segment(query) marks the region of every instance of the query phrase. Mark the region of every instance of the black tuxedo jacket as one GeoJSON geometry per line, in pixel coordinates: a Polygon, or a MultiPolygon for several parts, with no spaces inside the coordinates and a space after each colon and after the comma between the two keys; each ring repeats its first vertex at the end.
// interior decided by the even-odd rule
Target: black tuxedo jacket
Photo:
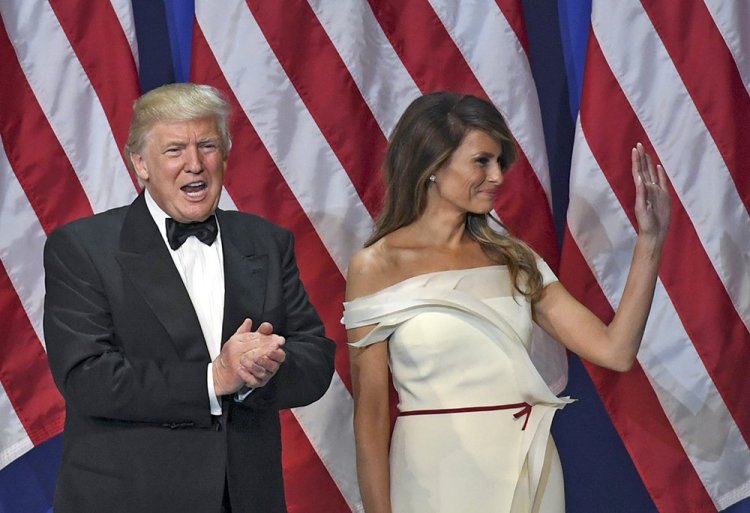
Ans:
{"type": "Polygon", "coordinates": [[[177,512],[218,513],[227,479],[234,512],[286,512],[282,480],[279,409],[304,406],[323,396],[333,373],[334,349],[299,279],[291,234],[257,217],[239,212],[217,211],[224,256],[225,300],[222,341],[227,341],[247,316],[257,325],[266,320],[274,326],[274,332],[285,337],[286,360],[268,385],[252,392],[242,403],[224,397],[222,418],[210,416],[207,383],[207,365],[210,359],[195,311],[166,246],[141,195],[130,205],[77,221],[52,232],[46,243],[44,257],[46,280],[44,328],[50,366],[55,381],[66,401],[67,413],[64,436],[64,455],[55,498],[55,513],[160,513],[177,512]]]}

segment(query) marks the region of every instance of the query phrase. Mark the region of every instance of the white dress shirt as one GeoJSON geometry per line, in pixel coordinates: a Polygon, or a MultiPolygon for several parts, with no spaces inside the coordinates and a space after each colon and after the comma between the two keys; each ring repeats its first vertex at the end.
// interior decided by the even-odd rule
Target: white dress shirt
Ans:
{"type": "MultiPolygon", "coordinates": [[[[215,360],[221,350],[225,287],[222,245],[220,226],[217,236],[212,245],[208,246],[192,235],[176,250],[172,250],[168,243],[166,231],[166,220],[169,216],[158,206],[147,190],[145,198],[148,209],[158,228],[186,288],[197,315],[211,360],[215,360]]],[[[207,382],[211,415],[221,415],[222,409],[215,392],[212,369],[213,364],[209,363],[207,369],[207,382]]]]}

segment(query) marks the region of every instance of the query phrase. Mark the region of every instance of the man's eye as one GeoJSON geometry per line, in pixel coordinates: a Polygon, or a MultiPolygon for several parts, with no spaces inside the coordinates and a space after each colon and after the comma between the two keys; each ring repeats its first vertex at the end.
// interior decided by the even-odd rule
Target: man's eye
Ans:
{"type": "Polygon", "coordinates": [[[180,148],[174,147],[172,148],[166,148],[168,149],[164,152],[167,154],[170,155],[178,155],[180,152],[180,148]]]}
{"type": "Polygon", "coordinates": [[[476,161],[479,165],[484,166],[488,164],[489,162],[489,158],[485,157],[478,157],[476,160],[476,161]]]}

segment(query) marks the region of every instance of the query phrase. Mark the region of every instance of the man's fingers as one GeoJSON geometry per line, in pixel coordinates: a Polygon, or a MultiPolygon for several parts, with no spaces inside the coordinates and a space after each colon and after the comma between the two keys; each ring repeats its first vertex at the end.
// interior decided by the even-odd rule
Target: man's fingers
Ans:
{"type": "Polygon", "coordinates": [[[273,333],[273,327],[271,323],[267,322],[263,322],[258,328],[257,332],[264,335],[272,335],[273,333]]]}
{"type": "Polygon", "coordinates": [[[256,387],[261,386],[260,380],[243,366],[241,366],[238,370],[237,374],[247,385],[252,388],[256,387]]]}
{"type": "Polygon", "coordinates": [[[256,361],[254,365],[258,368],[261,375],[272,375],[276,373],[279,367],[279,363],[265,357],[262,361],[256,361]]]}
{"type": "Polygon", "coordinates": [[[242,367],[250,372],[254,375],[259,378],[269,377],[277,372],[281,363],[283,362],[283,356],[281,356],[274,354],[273,358],[266,356],[262,356],[256,359],[251,358],[244,354],[240,361],[242,367]]]}
{"type": "Polygon", "coordinates": [[[277,335],[259,335],[252,345],[252,349],[248,350],[248,352],[253,351],[255,355],[262,355],[272,351],[276,350],[284,345],[285,341],[284,337],[281,337],[277,335]]]}
{"type": "Polygon", "coordinates": [[[278,364],[282,364],[285,360],[286,354],[283,350],[279,349],[274,349],[276,350],[271,351],[265,355],[268,359],[278,364]]]}
{"type": "Polygon", "coordinates": [[[251,349],[245,352],[243,356],[248,358],[251,361],[256,361],[266,357],[278,362],[284,361],[285,353],[281,348],[284,342],[282,338],[281,340],[273,340],[251,349]]]}
{"type": "Polygon", "coordinates": [[[237,330],[236,332],[237,334],[251,332],[253,323],[251,319],[247,318],[246,318],[237,330]]]}

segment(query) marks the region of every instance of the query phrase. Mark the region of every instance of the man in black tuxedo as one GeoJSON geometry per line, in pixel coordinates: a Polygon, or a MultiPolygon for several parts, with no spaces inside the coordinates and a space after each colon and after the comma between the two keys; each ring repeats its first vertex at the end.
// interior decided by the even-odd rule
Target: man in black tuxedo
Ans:
{"type": "Polygon", "coordinates": [[[300,282],[291,233],[253,215],[217,209],[230,142],[227,128],[228,104],[214,88],[191,84],[169,84],[148,93],[136,101],[126,154],[145,189],[132,204],[73,222],[53,232],[47,240],[44,257],[46,284],[44,328],[51,372],[66,401],[67,414],[64,437],[64,455],[55,498],[55,513],[286,512],[282,478],[279,409],[304,406],[320,398],[329,386],[334,366],[334,344],[324,336],[324,329],[300,282]]]}

